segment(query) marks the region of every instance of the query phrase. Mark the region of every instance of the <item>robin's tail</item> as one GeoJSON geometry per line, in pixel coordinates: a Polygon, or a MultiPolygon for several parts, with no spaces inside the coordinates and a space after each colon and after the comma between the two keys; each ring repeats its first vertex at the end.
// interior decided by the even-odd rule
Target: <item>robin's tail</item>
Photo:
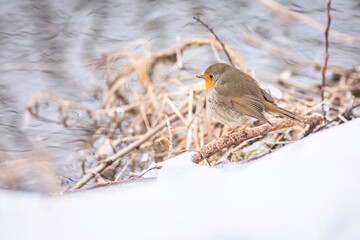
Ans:
{"type": "Polygon", "coordinates": [[[289,118],[297,121],[303,123],[305,119],[302,117],[297,115],[274,104],[269,102],[265,101],[265,109],[270,112],[272,112],[276,114],[278,114],[282,116],[287,117],[289,118]]]}

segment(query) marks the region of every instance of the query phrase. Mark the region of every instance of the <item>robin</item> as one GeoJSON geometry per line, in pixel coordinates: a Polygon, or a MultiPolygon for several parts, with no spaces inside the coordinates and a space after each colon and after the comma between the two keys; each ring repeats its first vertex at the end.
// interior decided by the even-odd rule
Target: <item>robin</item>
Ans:
{"type": "Polygon", "coordinates": [[[230,65],[222,63],[217,63],[208,67],[205,71],[203,75],[196,76],[205,80],[207,102],[211,113],[216,120],[232,128],[238,127],[242,125],[246,125],[253,118],[265,123],[272,124],[264,115],[265,112],[269,112],[301,122],[304,121],[303,117],[298,116],[293,113],[278,106],[276,104],[271,95],[261,88],[258,82],[252,77],[238,69],[230,65]]]}

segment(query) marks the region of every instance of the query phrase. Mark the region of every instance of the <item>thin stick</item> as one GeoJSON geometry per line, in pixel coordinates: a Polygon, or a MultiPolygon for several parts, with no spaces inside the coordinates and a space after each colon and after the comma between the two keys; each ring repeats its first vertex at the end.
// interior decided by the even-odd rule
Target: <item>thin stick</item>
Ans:
{"type": "Polygon", "coordinates": [[[64,194],[68,194],[82,192],[93,190],[105,187],[112,187],[118,185],[133,183],[138,182],[148,182],[156,180],[156,178],[152,177],[148,177],[150,178],[137,178],[122,180],[113,181],[102,183],[98,183],[95,185],[90,187],[79,189],[69,190],[62,193],[64,194]]]}
{"type": "Polygon", "coordinates": [[[228,52],[227,51],[227,50],[224,43],[223,43],[214,31],[212,27],[211,27],[207,24],[201,20],[199,16],[195,16],[193,17],[196,22],[198,22],[206,28],[216,39],[221,45],[223,50],[225,53],[228,59],[230,64],[233,66],[234,66],[233,62],[228,52]]]}
{"type": "Polygon", "coordinates": [[[131,160],[127,160],[125,164],[121,170],[117,175],[115,179],[115,181],[118,181],[120,177],[121,175],[122,177],[122,175],[127,169],[129,165],[130,161],[131,160]]]}
{"type": "Polygon", "coordinates": [[[176,55],[176,62],[178,69],[182,69],[183,67],[182,53],[180,47],[179,49],[180,42],[180,38],[178,37],[176,37],[176,43],[175,47],[176,55]]]}
{"type": "MultiPolygon", "coordinates": [[[[290,127],[299,123],[289,119],[279,119],[272,122],[273,125],[265,124],[257,127],[251,128],[247,128],[241,131],[225,135],[216,140],[213,140],[207,144],[202,147],[198,152],[193,155],[192,160],[194,163],[198,163],[207,158],[211,156],[222,149],[227,148],[234,145],[238,145],[248,139],[264,135],[277,130],[290,127]]],[[[322,116],[318,114],[313,114],[305,119],[305,123],[311,125],[311,126],[315,125],[319,125],[323,120],[322,116]]]]}
{"type": "MultiPolygon", "coordinates": [[[[354,109],[360,107],[360,104],[355,104],[357,105],[354,105],[350,108],[346,110],[342,113],[339,113],[343,116],[346,116],[347,117],[351,114],[354,109]]],[[[318,128],[316,132],[324,129],[328,127],[329,125],[330,124],[337,121],[341,120],[338,114],[338,116],[331,120],[327,122],[321,127],[319,129],[318,128]]]]}
{"type": "Polygon", "coordinates": [[[192,114],[193,108],[193,99],[194,93],[193,89],[190,89],[189,95],[188,112],[188,120],[186,141],[185,150],[189,150],[190,147],[192,142],[192,134],[193,128],[189,125],[192,124],[192,120],[193,118],[192,114]]]}
{"type": "MultiPolygon", "coordinates": [[[[326,81],[326,72],[328,63],[329,55],[328,49],[329,47],[329,42],[328,38],[331,21],[332,19],[330,14],[331,6],[331,0],[328,0],[327,7],[327,13],[328,19],[327,26],[325,32],[325,61],[324,65],[322,69],[322,77],[321,96],[322,102],[324,102],[324,100],[325,96],[324,96],[326,81]]],[[[325,117],[326,113],[324,105],[324,104],[322,104],[322,110],[325,121],[326,119],[325,117]]]]}
{"type": "Polygon", "coordinates": [[[144,175],[149,172],[153,170],[158,170],[162,168],[162,166],[160,165],[156,165],[152,167],[151,167],[147,169],[146,169],[138,175],[137,174],[133,174],[130,179],[136,179],[143,178],[144,175]]]}
{"type": "Polygon", "coordinates": [[[184,125],[188,125],[189,124],[188,122],[180,111],[173,102],[167,95],[166,98],[166,102],[178,117],[184,124],[184,125]]]}
{"type": "Polygon", "coordinates": [[[166,113],[165,118],[167,124],[168,130],[169,139],[168,140],[169,148],[167,158],[168,159],[170,158],[173,152],[173,137],[171,123],[170,123],[168,115],[166,113]]]}

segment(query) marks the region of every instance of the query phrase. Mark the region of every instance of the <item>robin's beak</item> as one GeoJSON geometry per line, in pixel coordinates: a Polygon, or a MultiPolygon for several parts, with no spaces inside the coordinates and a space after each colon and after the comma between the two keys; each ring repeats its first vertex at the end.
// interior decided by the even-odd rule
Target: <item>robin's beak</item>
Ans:
{"type": "Polygon", "coordinates": [[[202,78],[203,80],[204,76],[205,75],[196,75],[197,78],[202,78]]]}

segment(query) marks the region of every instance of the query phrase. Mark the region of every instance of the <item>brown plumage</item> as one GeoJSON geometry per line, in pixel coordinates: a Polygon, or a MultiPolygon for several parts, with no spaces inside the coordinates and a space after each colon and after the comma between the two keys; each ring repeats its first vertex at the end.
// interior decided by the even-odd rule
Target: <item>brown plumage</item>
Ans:
{"type": "Polygon", "coordinates": [[[217,63],[208,67],[205,71],[203,75],[199,76],[205,80],[207,99],[210,111],[215,119],[231,127],[236,127],[247,123],[250,117],[257,119],[263,122],[271,123],[264,115],[265,111],[295,120],[300,122],[304,121],[303,117],[297,115],[276,105],[274,100],[269,93],[262,89],[257,81],[249,75],[230,65],[222,63],[217,63]]]}

